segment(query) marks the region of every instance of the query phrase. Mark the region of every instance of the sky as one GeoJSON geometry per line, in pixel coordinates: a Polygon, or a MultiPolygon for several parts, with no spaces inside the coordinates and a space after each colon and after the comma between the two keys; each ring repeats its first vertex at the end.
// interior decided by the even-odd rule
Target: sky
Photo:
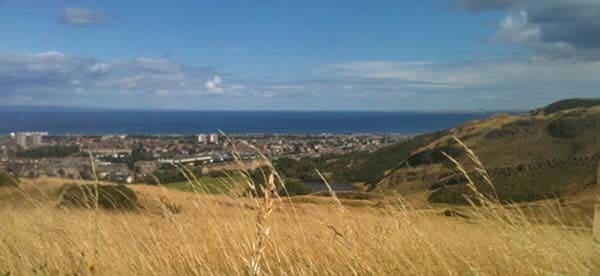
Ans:
{"type": "Polygon", "coordinates": [[[376,111],[525,110],[539,107],[560,99],[576,97],[600,97],[600,0],[387,0],[371,1],[339,0],[282,0],[96,1],[74,0],[0,0],[0,106],[45,106],[201,110],[372,110],[376,111]]]}

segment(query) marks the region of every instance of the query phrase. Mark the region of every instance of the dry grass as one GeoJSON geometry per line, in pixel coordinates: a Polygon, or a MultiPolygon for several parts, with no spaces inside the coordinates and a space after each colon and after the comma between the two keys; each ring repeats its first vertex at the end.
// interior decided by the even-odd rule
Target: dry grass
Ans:
{"type": "MultiPolygon", "coordinates": [[[[22,188],[0,188],[0,275],[240,275],[256,274],[281,275],[587,275],[589,258],[593,252],[591,228],[566,226],[561,216],[564,212],[559,205],[548,204],[535,213],[534,219],[519,208],[506,208],[484,198],[477,198],[487,203],[463,210],[471,219],[441,216],[442,210],[434,208],[414,209],[401,197],[385,197],[378,202],[312,197],[303,197],[292,200],[278,196],[275,187],[278,177],[275,171],[267,171],[263,197],[254,199],[232,196],[204,195],[170,190],[154,186],[133,185],[143,209],[136,212],[99,211],[79,209],[61,209],[56,207],[61,181],[54,179],[23,183],[22,188]],[[169,212],[175,204],[179,212],[169,212]]],[[[248,180],[247,186],[256,189],[256,184],[248,180]]]]}
{"type": "MultiPolygon", "coordinates": [[[[586,275],[586,262],[591,250],[591,230],[582,228],[568,228],[555,225],[536,224],[514,225],[498,219],[464,219],[440,216],[436,210],[405,210],[391,207],[345,206],[347,211],[339,212],[337,203],[331,201],[320,204],[294,204],[297,216],[291,211],[290,203],[276,201],[268,220],[269,234],[263,241],[260,263],[261,271],[266,274],[346,274],[463,275],[467,274],[496,275],[544,275],[555,273],[566,275],[586,275]]],[[[146,210],[139,212],[95,212],[78,209],[61,210],[55,207],[53,200],[44,200],[33,206],[21,206],[17,204],[0,208],[0,272],[24,275],[39,273],[43,275],[87,274],[110,275],[201,275],[250,274],[255,271],[248,264],[255,256],[257,237],[257,210],[252,200],[217,196],[205,196],[141,186],[135,188],[145,201],[146,210]],[[163,197],[182,204],[183,211],[177,215],[161,212],[157,206],[163,197]],[[92,249],[97,240],[96,253],[92,249]]]]}

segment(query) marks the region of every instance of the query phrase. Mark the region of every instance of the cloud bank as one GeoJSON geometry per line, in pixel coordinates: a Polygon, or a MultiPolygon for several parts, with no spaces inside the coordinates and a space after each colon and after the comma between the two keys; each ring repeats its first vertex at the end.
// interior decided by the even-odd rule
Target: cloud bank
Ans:
{"type": "Polygon", "coordinates": [[[595,97],[600,83],[600,61],[574,62],[564,60],[514,59],[484,59],[466,62],[407,62],[369,61],[334,64],[321,68],[313,79],[279,80],[264,81],[243,79],[214,68],[186,66],[167,59],[153,58],[140,58],[120,60],[101,60],[68,55],[58,52],[13,54],[9,53],[0,54],[0,95],[5,105],[90,105],[112,107],[197,109],[356,109],[393,110],[476,109],[482,107],[489,109],[526,109],[542,105],[566,97],[595,97]]]}
{"type": "Polygon", "coordinates": [[[492,10],[505,10],[510,13],[500,22],[498,32],[492,41],[511,44],[524,47],[534,51],[536,58],[553,59],[594,60],[600,60],[600,1],[594,0],[460,0],[458,5],[472,12],[480,12],[492,10]]]}

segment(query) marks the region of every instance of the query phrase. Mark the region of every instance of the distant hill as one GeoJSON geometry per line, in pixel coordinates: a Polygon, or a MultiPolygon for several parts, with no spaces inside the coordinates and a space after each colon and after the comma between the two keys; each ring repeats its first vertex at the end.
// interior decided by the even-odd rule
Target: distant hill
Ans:
{"type": "Polygon", "coordinates": [[[0,105],[0,111],[5,112],[68,112],[91,111],[107,111],[114,110],[116,109],[97,107],[79,107],[57,106],[15,106],[7,105],[9,106],[0,105]]]}
{"type": "Polygon", "coordinates": [[[551,104],[544,108],[543,109],[545,115],[550,115],[557,112],[577,108],[584,108],[598,106],[600,105],[600,99],[580,99],[576,98],[574,99],[568,99],[559,101],[551,104]]]}
{"type": "MultiPolygon", "coordinates": [[[[469,170],[472,166],[452,137],[458,137],[477,154],[490,174],[495,185],[499,197],[504,201],[527,201],[573,195],[588,189],[596,183],[596,173],[600,159],[600,99],[571,99],[557,102],[526,114],[518,115],[498,114],[486,119],[470,122],[456,128],[420,136],[409,141],[388,147],[371,154],[358,154],[339,157],[326,163],[325,169],[335,180],[367,183],[369,190],[387,193],[394,191],[406,196],[414,196],[418,195],[436,203],[466,203],[463,194],[469,194],[465,180],[448,161],[442,151],[456,158],[469,170]]],[[[480,189],[492,193],[486,185],[481,185],[480,189]]]]}

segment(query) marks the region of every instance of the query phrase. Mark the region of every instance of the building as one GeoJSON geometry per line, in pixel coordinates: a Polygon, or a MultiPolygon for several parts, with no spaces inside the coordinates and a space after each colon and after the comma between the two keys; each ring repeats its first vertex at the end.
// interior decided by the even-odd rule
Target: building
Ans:
{"type": "Polygon", "coordinates": [[[198,137],[198,142],[203,144],[207,144],[208,142],[208,136],[205,134],[199,134],[198,137]]]}
{"type": "Polygon", "coordinates": [[[40,133],[32,133],[31,136],[32,146],[38,146],[42,145],[42,134],[40,133]]]}
{"type": "Polygon", "coordinates": [[[209,142],[213,144],[218,144],[219,142],[219,138],[218,134],[212,133],[214,134],[210,134],[209,138],[209,142]]]}
{"type": "Polygon", "coordinates": [[[17,133],[16,136],[17,145],[22,148],[27,148],[27,135],[24,133],[17,133]]]}
{"type": "Polygon", "coordinates": [[[49,134],[46,132],[19,132],[15,134],[15,136],[17,141],[17,145],[21,147],[22,148],[26,148],[29,146],[38,146],[42,145],[42,138],[43,136],[47,136],[49,134]]]}
{"type": "MultiPolygon", "coordinates": [[[[8,150],[6,146],[5,145],[1,145],[3,146],[0,146],[0,170],[2,170],[1,163],[8,160],[8,150]]],[[[600,170],[599,173],[600,175],[600,170]]]]}

